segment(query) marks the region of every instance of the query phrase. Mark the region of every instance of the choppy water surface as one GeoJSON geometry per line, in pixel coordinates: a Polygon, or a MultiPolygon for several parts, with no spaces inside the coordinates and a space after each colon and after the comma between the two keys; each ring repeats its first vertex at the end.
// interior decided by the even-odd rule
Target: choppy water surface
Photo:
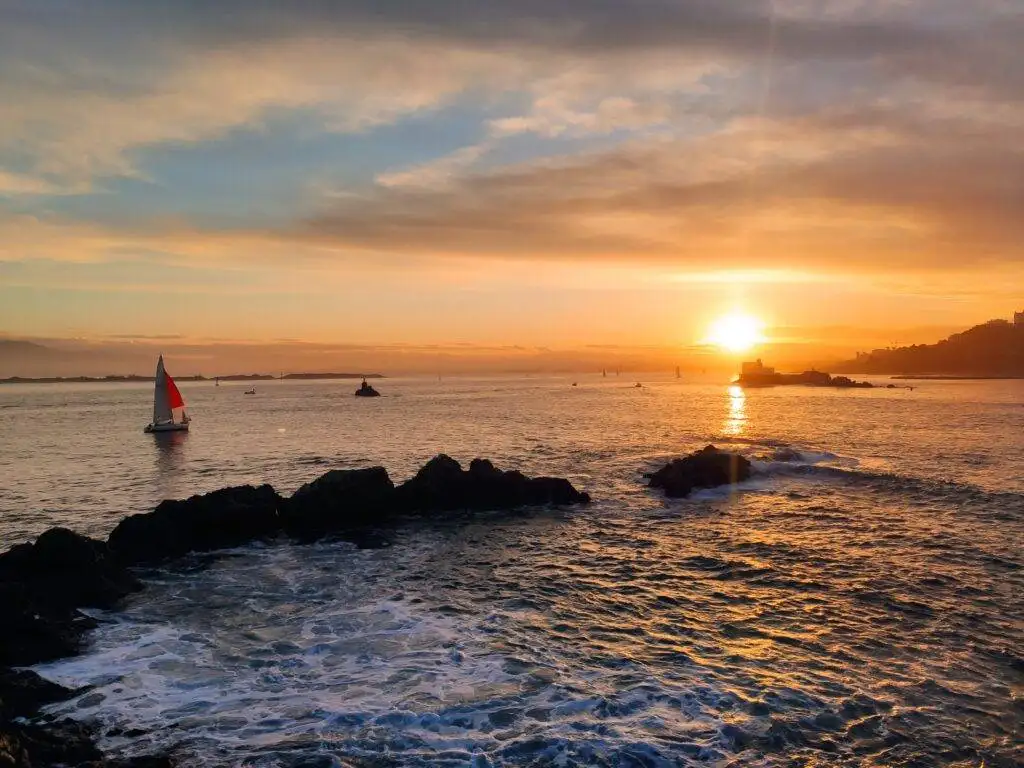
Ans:
{"type": "Polygon", "coordinates": [[[188,765],[825,765],[1006,766],[1024,763],[1024,385],[1019,382],[931,382],[912,392],[781,389],[744,393],[721,386],[654,382],[634,390],[623,380],[491,380],[383,381],[386,398],[359,402],[348,383],[257,384],[258,396],[242,397],[242,387],[182,386],[195,418],[193,433],[163,444],[142,433],[150,392],[144,387],[18,387],[0,391],[0,533],[6,545],[59,522],[101,536],[125,513],[149,509],[156,500],[241,482],[269,481],[286,492],[330,467],[383,463],[399,481],[439,450],[464,460],[480,454],[525,471],[567,475],[597,499],[589,508],[478,517],[470,522],[402,530],[389,548],[360,551],[345,543],[253,547],[147,575],[150,586],[94,633],[88,654],[39,668],[55,680],[95,687],[54,711],[100,722],[107,750],[129,754],[170,749],[188,765]],[[688,500],[667,502],[641,487],[640,471],[708,442],[724,443],[756,460],[760,476],[733,491],[706,491],[688,500]]]}

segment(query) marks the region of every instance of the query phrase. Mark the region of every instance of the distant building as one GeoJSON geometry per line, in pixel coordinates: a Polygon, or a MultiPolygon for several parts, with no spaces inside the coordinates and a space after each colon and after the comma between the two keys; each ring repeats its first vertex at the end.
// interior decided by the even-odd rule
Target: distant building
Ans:
{"type": "Polygon", "coordinates": [[[1015,312],[1014,317],[1014,325],[1019,326],[1024,326],[1024,311],[1020,312],[1015,312]]]}
{"type": "Polygon", "coordinates": [[[774,375],[776,371],[773,367],[764,366],[760,358],[753,362],[743,362],[741,366],[741,375],[746,376],[769,375],[774,375]]]}

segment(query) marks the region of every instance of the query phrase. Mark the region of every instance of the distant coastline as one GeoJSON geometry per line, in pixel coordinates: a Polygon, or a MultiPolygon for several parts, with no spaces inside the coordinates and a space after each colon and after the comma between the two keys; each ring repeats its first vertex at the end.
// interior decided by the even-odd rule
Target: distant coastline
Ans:
{"type": "Polygon", "coordinates": [[[1016,312],[1011,320],[995,319],[952,335],[936,344],[886,348],[858,354],[855,359],[838,364],[839,370],[851,373],[873,375],[891,375],[895,378],[916,378],[924,380],[991,379],[1024,379],[1024,312],[1016,312]]]}
{"type": "MultiPolygon", "coordinates": [[[[174,379],[179,382],[250,381],[291,380],[336,380],[359,379],[385,379],[385,375],[378,373],[294,373],[277,377],[267,374],[240,374],[210,377],[200,376],[178,376],[174,379]]],[[[126,375],[110,375],[102,377],[79,376],[71,377],[15,377],[0,378],[0,384],[89,383],[145,383],[154,381],[154,376],[126,375]]]]}
{"type": "Polygon", "coordinates": [[[960,380],[1024,380],[1024,375],[954,375],[932,374],[902,374],[890,376],[891,379],[900,380],[946,381],[951,380],[955,381],[960,380]]]}

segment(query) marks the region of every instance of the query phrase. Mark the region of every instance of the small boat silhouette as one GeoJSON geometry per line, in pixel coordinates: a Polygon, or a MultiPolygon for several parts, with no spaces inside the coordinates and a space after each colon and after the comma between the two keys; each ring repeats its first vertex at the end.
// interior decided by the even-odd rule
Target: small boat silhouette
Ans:
{"type": "Polygon", "coordinates": [[[367,383],[366,379],[363,379],[361,386],[355,392],[355,396],[362,397],[379,397],[380,393],[367,383]]]}

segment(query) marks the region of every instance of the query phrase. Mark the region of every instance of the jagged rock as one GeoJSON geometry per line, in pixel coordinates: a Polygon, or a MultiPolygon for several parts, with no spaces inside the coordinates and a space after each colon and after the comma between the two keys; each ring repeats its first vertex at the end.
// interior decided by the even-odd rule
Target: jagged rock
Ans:
{"type": "Polygon", "coordinates": [[[668,497],[685,497],[695,489],[715,487],[745,481],[751,476],[751,464],[747,459],[738,454],[721,451],[711,444],[704,448],[683,458],[673,460],[656,472],[646,475],[649,480],[649,487],[663,489],[668,497]]]}
{"type": "Polygon", "coordinates": [[[0,556],[0,665],[27,665],[76,653],[82,633],[94,625],[94,621],[74,609],[83,606],[110,608],[124,596],[141,588],[141,584],[112,558],[105,544],[62,528],[53,528],[42,534],[36,542],[18,545],[0,556]]]}
{"type": "Polygon", "coordinates": [[[401,508],[411,512],[431,512],[457,510],[509,509],[526,505],[589,503],[588,494],[578,492],[567,480],[559,478],[528,478],[518,471],[500,471],[489,460],[473,459],[467,472],[454,459],[442,454],[430,460],[413,478],[397,488],[396,493],[401,508]]]}
{"type": "Polygon", "coordinates": [[[128,594],[141,589],[141,584],[112,558],[106,544],[75,533],[65,528],[56,527],[46,531],[32,544],[28,543],[16,546],[0,556],[0,581],[9,583],[20,582],[33,600],[55,608],[109,607],[128,594]]]}
{"type": "Polygon", "coordinates": [[[95,625],[94,621],[72,609],[59,609],[34,603],[21,584],[0,583],[0,665],[23,666],[72,655],[78,651],[80,635],[95,625]]]}
{"type": "Polygon", "coordinates": [[[227,488],[182,500],[163,501],[152,513],[132,515],[119,523],[108,539],[110,549],[120,562],[132,565],[149,564],[195,552],[209,551],[243,544],[279,533],[281,525],[279,510],[283,501],[273,488],[267,484],[257,487],[247,485],[227,488]]]}
{"type": "Polygon", "coordinates": [[[40,708],[48,704],[66,699],[74,695],[74,691],[44,679],[36,673],[29,670],[14,670],[0,667],[0,719],[11,719],[17,717],[29,717],[37,714],[40,708]]]}
{"type": "Polygon", "coordinates": [[[364,469],[332,470],[297,490],[287,502],[282,513],[284,528],[289,534],[305,540],[331,533],[382,523],[395,509],[395,488],[385,469],[379,466],[364,469]]]}
{"type": "Polygon", "coordinates": [[[42,725],[11,723],[0,723],[0,768],[39,768],[43,766],[79,766],[93,764],[102,765],[103,755],[94,744],[92,734],[87,726],[70,720],[42,725]]]}

